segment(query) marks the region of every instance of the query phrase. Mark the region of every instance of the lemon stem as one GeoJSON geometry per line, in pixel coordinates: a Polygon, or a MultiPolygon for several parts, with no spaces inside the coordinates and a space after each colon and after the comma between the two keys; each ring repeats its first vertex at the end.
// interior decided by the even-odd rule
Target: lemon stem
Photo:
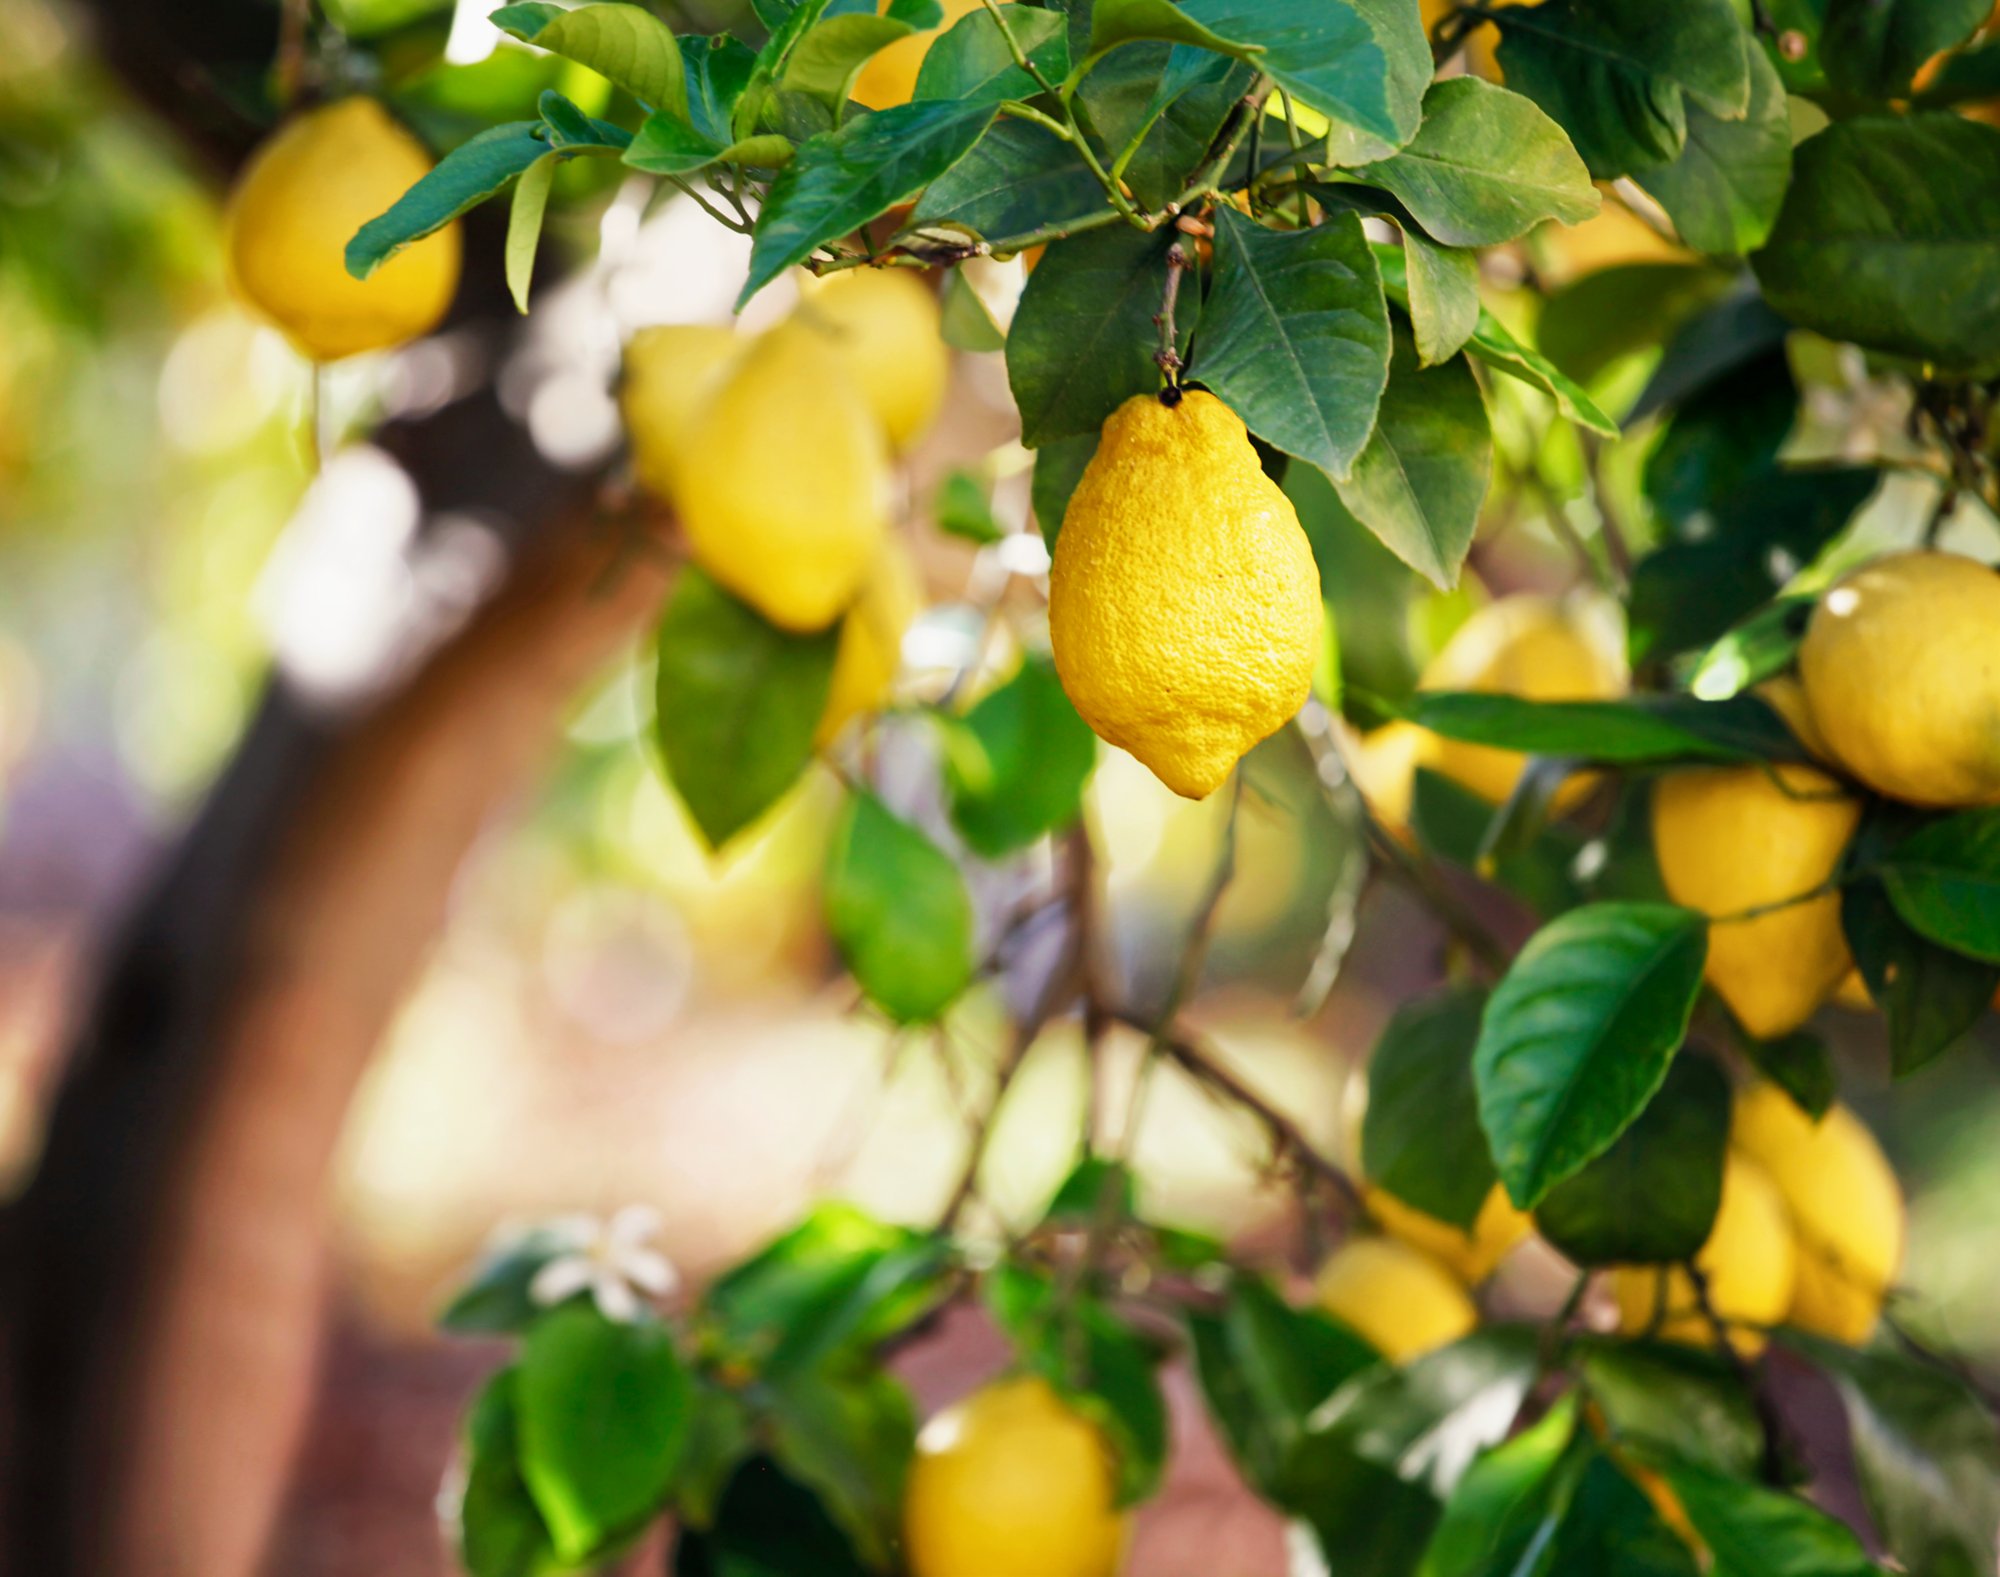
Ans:
{"type": "Polygon", "coordinates": [[[1180,402],[1179,374],[1184,364],[1177,348],[1176,312],[1182,278],[1192,262],[1189,253],[1176,241],[1167,252],[1167,274],[1161,310],[1152,321],[1159,332],[1159,347],[1154,357],[1162,376],[1161,402],[1171,408],[1180,402]]]}

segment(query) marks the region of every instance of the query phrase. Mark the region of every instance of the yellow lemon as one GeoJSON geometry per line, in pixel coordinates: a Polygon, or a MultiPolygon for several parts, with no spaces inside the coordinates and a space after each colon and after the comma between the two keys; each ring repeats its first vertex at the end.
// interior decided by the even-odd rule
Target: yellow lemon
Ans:
{"type": "Polygon", "coordinates": [[[1119,1565],[1125,1541],[1125,1519],[1114,1507],[1115,1481],[1111,1454],[1099,1431],[1071,1408],[1039,1377],[997,1381],[929,1421],[919,1437],[906,1484],[903,1513],[907,1565],[913,1577],[1111,1577],[1119,1565]]]}
{"type": "Polygon", "coordinates": [[[914,562],[900,543],[891,537],[857,599],[843,619],[826,706],[815,735],[816,749],[830,744],[852,718],[879,709],[888,698],[899,669],[902,637],[923,607],[923,592],[914,562]]]}
{"type": "MultiPolygon", "coordinates": [[[[932,43],[961,18],[982,8],[982,0],[943,0],[944,17],[937,30],[917,33],[892,44],[870,57],[851,88],[851,98],[871,109],[883,109],[908,102],[912,96],[919,71],[932,43]]],[[[887,11],[889,0],[880,0],[878,10],[887,11]]]]}
{"type": "Polygon", "coordinates": [[[1530,1215],[1515,1208],[1500,1185],[1496,1184],[1487,1196],[1469,1232],[1423,1212],[1371,1184],[1365,1191],[1369,1211],[1387,1233],[1428,1253],[1448,1267],[1469,1286],[1486,1281],[1506,1255],[1527,1236],[1533,1224],[1530,1215]]]}
{"type": "Polygon", "coordinates": [[[1824,737],[1812,715],[1802,682],[1795,674],[1785,673],[1773,677],[1754,687],[1753,693],[1775,710],[1803,749],[1817,760],[1837,765],[1824,737]]]}
{"type": "MultiPolygon", "coordinates": [[[[1422,673],[1420,688],[1433,691],[1470,691],[1513,695],[1539,701],[1605,700],[1623,694],[1629,680],[1614,628],[1582,606],[1535,594],[1516,594],[1499,599],[1472,614],[1422,673]]],[[[1526,762],[1524,754],[1440,738],[1426,764],[1498,805],[1512,793],[1526,762]]],[[[1588,780],[1572,778],[1556,796],[1557,807],[1572,803],[1588,791],[1588,780]]]]}
{"type": "Polygon", "coordinates": [[[942,337],[940,310],[934,293],[909,269],[855,269],[830,276],[809,290],[797,319],[827,335],[837,347],[894,450],[904,449],[932,424],[943,402],[950,369],[949,351],[942,337]]]}
{"type": "Polygon", "coordinates": [[[1050,584],[1050,631],[1055,663],[1070,700],[1099,736],[1134,755],[1176,793],[1199,800],[1224,783],[1240,756],[1294,717],[1307,698],[1318,656],[1323,612],[1316,564],[1290,499],[1264,474],[1242,421],[1219,398],[1192,390],[1171,406],[1152,396],[1135,396],[1105,421],[1099,446],[1068,506],[1054,552],[1050,584]]]}
{"type": "MultiPolygon", "coordinates": [[[[1706,1278],[1713,1309],[1729,1329],[1732,1344],[1747,1354],[1762,1350],[1763,1329],[1783,1321],[1791,1304],[1796,1275],[1792,1228],[1783,1197],[1764,1169],[1754,1160],[1732,1151],[1725,1163],[1720,1207],[1710,1234],[1694,1261],[1706,1278]]],[[[1698,1346],[1714,1345],[1714,1331],[1685,1272],[1676,1266],[1622,1266],[1613,1271],[1612,1281],[1622,1331],[1629,1335],[1655,1334],[1663,1339],[1698,1346]]]]}
{"type": "Polygon", "coordinates": [[[673,501],[689,432],[745,343],[728,328],[706,325],[662,325],[640,330],[627,345],[619,397],[637,481],[661,501],[673,501]]]}
{"type": "Polygon", "coordinates": [[[1815,608],[1799,653],[1799,669],[1812,715],[1833,755],[1855,776],[1885,795],[1920,805],[1943,807],[2000,803],[2000,576],[1976,561],[1953,554],[1923,551],[1893,555],[1864,566],[1830,588],[1815,608]]]}
{"type": "Polygon", "coordinates": [[[1773,1039],[1793,1031],[1814,1012],[1851,968],[1836,891],[1789,903],[1825,884],[1835,871],[1860,817],[1861,805],[1826,774],[1800,764],[1698,769],[1670,774],[1655,789],[1652,811],[1654,845],[1665,887],[1673,900],[1712,917],[1705,975],[1747,1030],[1758,1038],[1773,1039]],[[1770,905],[1784,905],[1752,918],[1728,918],[1770,905]]]}
{"type": "Polygon", "coordinates": [[[357,95],[302,114],[284,125],[252,158],[231,196],[225,222],[225,245],[230,277],[241,299],[280,328],[302,353],[320,363],[398,345],[433,329],[450,305],[459,279],[461,243],[456,223],[401,251],[363,282],[346,273],[345,246],[361,226],[383,213],[433,167],[428,151],[375,100],[357,95]]]}
{"type": "Polygon", "coordinates": [[[1478,1314],[1464,1286],[1443,1263],[1422,1249],[1395,1237],[1356,1237],[1345,1242],[1323,1264],[1316,1279],[1316,1296],[1322,1308],[1355,1330],[1391,1362],[1402,1363],[1455,1342],[1475,1330],[1478,1314]]]}
{"type": "Polygon", "coordinates": [[[1352,777],[1378,822],[1402,839],[1409,837],[1415,772],[1433,759],[1439,742],[1437,736],[1412,723],[1400,720],[1381,726],[1357,740],[1348,755],[1352,777]]]}
{"type": "Polygon", "coordinates": [[[1732,1133],[1735,1145],[1762,1164],[1791,1209],[1799,1267],[1788,1318],[1796,1326],[1854,1345],[1865,1341],[1873,1332],[1886,1293],[1900,1266],[1906,1217],[1900,1184],[1874,1137],[1850,1110],[1837,1104],[1816,1124],[1775,1085],[1764,1083],[1742,1092],[1736,1103],[1732,1133]]]}
{"type": "Polygon", "coordinates": [[[818,334],[786,323],[748,346],[687,431],[688,463],[677,468],[680,516],[693,557],[714,579],[782,628],[806,632],[826,627],[849,606],[877,561],[887,528],[889,477],[883,440],[839,354],[818,334]]]}

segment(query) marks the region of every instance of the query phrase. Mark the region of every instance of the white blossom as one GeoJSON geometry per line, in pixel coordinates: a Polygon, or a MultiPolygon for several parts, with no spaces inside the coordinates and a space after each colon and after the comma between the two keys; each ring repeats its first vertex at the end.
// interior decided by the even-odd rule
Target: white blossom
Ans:
{"type": "Polygon", "coordinates": [[[547,1225],[549,1234],[567,1245],[541,1266],[530,1284],[529,1296],[538,1306],[553,1306],[587,1290],[605,1318],[626,1323],[637,1319],[649,1301],[669,1296],[681,1283],[676,1269],[654,1244],[663,1226],[658,1212],[648,1205],[631,1205],[619,1210],[607,1220],[589,1216],[564,1217],[547,1225]]]}

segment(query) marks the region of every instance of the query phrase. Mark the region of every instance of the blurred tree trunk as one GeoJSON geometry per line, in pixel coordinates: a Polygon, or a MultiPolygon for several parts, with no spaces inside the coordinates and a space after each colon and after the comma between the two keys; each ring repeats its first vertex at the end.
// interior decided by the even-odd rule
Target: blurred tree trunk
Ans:
{"type": "MultiPolygon", "coordinates": [[[[251,1577],[260,1561],[310,1399],[324,1286],[326,1182],[333,1149],[357,1079],[440,930],[456,869],[490,815],[529,785],[557,738],[569,699],[654,613],[666,578],[646,562],[612,563],[620,545],[590,526],[593,481],[554,473],[486,387],[378,440],[410,470],[429,516],[465,511],[507,526],[517,549],[500,589],[392,695],[349,718],[330,718],[275,681],[235,757],[107,953],[33,1185],[6,1222],[12,1354],[4,1389],[8,1494],[0,1546],[16,1577],[251,1577]]],[[[95,0],[99,46],[140,97],[224,173],[257,134],[231,107],[231,93],[260,78],[276,45],[277,9],[258,0],[95,0]]],[[[508,328],[495,235],[474,231],[456,326],[499,345],[508,328]]]]}

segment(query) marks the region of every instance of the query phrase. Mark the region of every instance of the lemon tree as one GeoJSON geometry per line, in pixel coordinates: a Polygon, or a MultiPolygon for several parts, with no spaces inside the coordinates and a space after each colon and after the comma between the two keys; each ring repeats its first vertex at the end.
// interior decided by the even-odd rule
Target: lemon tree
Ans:
{"type": "Polygon", "coordinates": [[[317,361],[393,346],[433,327],[456,281],[461,217],[503,201],[508,282],[526,307],[548,216],[604,180],[651,182],[739,236],[741,322],[647,328],[623,347],[629,481],[672,518],[678,579],[655,640],[657,762],[700,835],[725,858],[821,763],[839,784],[823,885],[828,934],[867,1009],[946,1057],[957,1014],[998,1013],[1004,1041],[957,1186],[935,1219],[897,1225],[830,1203],[677,1302],[536,1296],[562,1243],[530,1234],[479,1267],[444,1322],[514,1343],[467,1419],[456,1531],[474,1577],[592,1570],[671,1517],[677,1573],[1114,1574],[1170,1452],[1162,1364],[1184,1362],[1244,1479],[1336,1573],[1826,1573],[1991,1571],[2000,1516],[2000,1448],[1987,1402],[1900,1320],[1904,1192],[1817,1027],[1836,993],[1869,1003],[1883,1073],[1907,1075],[1946,1057],[1989,1015],[2000,978],[2000,314],[2000,40],[1983,3],[1323,0],[754,0],[724,33],[680,31],[647,5],[507,4],[492,21],[554,72],[527,112],[476,127],[432,161],[387,75],[290,119],[247,174],[231,211],[239,290],[317,361]],[[1233,1071],[1184,1013],[1222,963],[1208,955],[1257,812],[1286,821],[1315,934],[1296,962],[1301,1001],[1323,1002],[1374,883],[1401,887],[1425,916],[1429,985],[1393,1007],[1346,1147],[1233,1071]],[[1301,1233],[1289,1256],[1250,1257],[1163,1219],[1120,1148],[1081,1133],[1075,1169],[1042,1209],[999,1223],[982,1163],[1015,1074],[1045,1033],[1075,1025],[1094,1053],[1125,1032],[1258,1133],[1301,1233]],[[1222,829],[1180,944],[1127,979],[1105,969],[1097,892],[1123,808],[1104,793],[1113,746],[1222,829]],[[1008,1341],[1007,1372],[923,1420],[891,1361],[950,1304],[977,1304],[1008,1341]],[[1773,1366],[1804,1363],[1840,1391],[1871,1542],[1815,1494],[1773,1366]],[[914,502],[909,485],[972,359],[1014,401],[1021,450],[965,459],[914,502]],[[999,593],[933,609],[925,563],[970,552],[999,593]],[[1509,544],[1531,531],[1566,562],[1568,589],[1521,590],[1509,544]],[[1490,1289],[1528,1252],[1573,1290],[1542,1308],[1490,1289]]]}

